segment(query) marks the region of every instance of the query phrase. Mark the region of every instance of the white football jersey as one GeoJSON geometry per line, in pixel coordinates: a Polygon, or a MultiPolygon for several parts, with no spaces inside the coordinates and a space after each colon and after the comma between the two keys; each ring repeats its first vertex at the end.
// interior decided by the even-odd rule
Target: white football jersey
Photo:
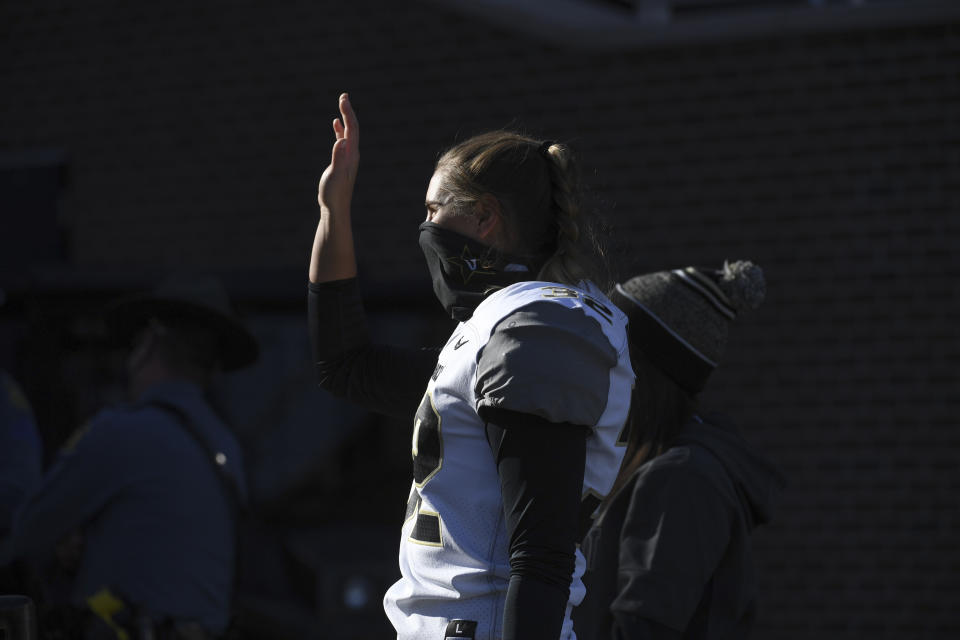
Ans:
{"type": "MultiPolygon", "coordinates": [[[[497,468],[478,409],[484,405],[536,415],[552,422],[568,422],[592,427],[587,440],[583,493],[584,514],[588,519],[612,486],[625,450],[623,431],[629,408],[633,379],[626,333],[627,317],[594,287],[576,288],[544,282],[530,281],[509,286],[485,298],[468,322],[460,323],[441,352],[414,421],[412,443],[414,474],[400,545],[401,579],[389,589],[384,599],[385,610],[401,640],[443,640],[447,638],[499,639],[509,575],[509,546],[497,468]],[[520,329],[511,342],[498,337],[520,329]]],[[[574,639],[570,611],[583,599],[584,556],[577,547],[576,562],[561,639],[574,639]]]]}

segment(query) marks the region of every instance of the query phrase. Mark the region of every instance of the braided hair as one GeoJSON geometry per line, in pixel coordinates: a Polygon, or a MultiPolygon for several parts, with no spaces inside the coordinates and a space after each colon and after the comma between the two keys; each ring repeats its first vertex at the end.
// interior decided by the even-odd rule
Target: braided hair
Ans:
{"type": "Polygon", "coordinates": [[[582,206],[578,169],[572,151],[565,145],[550,141],[541,141],[519,133],[499,130],[478,135],[459,143],[442,154],[435,170],[443,175],[443,187],[451,196],[456,212],[466,213],[486,194],[491,194],[498,200],[506,227],[507,244],[499,249],[527,259],[535,268],[538,279],[576,286],[580,281],[589,280],[605,289],[609,283],[605,257],[594,215],[582,206]]]}

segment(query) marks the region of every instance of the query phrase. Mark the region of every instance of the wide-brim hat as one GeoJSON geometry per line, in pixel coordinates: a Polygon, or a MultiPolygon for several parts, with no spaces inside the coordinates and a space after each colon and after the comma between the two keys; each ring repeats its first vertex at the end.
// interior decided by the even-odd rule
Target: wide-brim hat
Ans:
{"type": "Polygon", "coordinates": [[[257,340],[238,317],[231,304],[226,289],[218,279],[212,276],[175,275],[167,278],[151,292],[132,296],[116,301],[108,307],[105,318],[108,329],[118,339],[128,343],[153,318],[172,326],[187,326],[208,329],[216,336],[218,358],[223,370],[234,370],[252,363],[259,357],[259,346],[257,340]]]}

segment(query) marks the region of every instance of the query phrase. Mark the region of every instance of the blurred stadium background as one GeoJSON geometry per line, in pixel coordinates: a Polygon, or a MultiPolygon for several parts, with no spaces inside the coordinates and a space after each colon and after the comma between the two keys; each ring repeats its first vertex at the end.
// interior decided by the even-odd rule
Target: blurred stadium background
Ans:
{"type": "Polygon", "coordinates": [[[613,233],[612,253],[620,274],[749,257],[765,267],[770,292],[763,308],[740,321],[704,404],[735,414],[749,437],[780,463],[790,482],[775,523],[756,534],[762,595],[758,638],[955,638],[960,630],[960,472],[958,303],[960,207],[960,3],[899,0],[567,0],[550,3],[521,0],[190,2],[53,1],[0,3],[0,221],[0,366],[13,372],[27,391],[50,451],[95,410],[118,397],[116,353],[106,341],[99,315],[107,299],[149,286],[170,269],[212,272],[222,276],[265,347],[260,365],[225,379],[218,395],[244,441],[251,462],[257,518],[247,533],[242,607],[245,623],[266,637],[347,638],[389,634],[378,600],[396,574],[396,539],[409,481],[409,425],[367,415],[326,396],[313,385],[304,320],[307,258],[317,218],[315,186],[328,158],[337,94],[349,90],[362,122],[362,163],[354,214],[363,284],[378,337],[417,344],[436,342],[450,330],[432,294],[416,236],[426,184],[441,148],[488,127],[512,127],[570,143],[580,152],[593,205],[605,212],[613,233]]]}

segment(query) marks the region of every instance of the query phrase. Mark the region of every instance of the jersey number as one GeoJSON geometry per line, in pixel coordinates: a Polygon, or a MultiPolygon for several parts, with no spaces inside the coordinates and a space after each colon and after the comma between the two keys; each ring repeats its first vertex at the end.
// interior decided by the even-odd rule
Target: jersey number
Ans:
{"type": "MultiPolygon", "coordinates": [[[[416,412],[412,440],[412,450],[414,481],[417,488],[422,488],[441,470],[443,459],[443,449],[441,437],[441,418],[433,403],[432,396],[429,391],[424,396],[416,412]]],[[[421,499],[417,490],[412,489],[407,508],[407,518],[416,517],[410,536],[412,542],[432,546],[442,546],[440,517],[438,513],[421,509],[421,499]]]]}
{"type": "Polygon", "coordinates": [[[441,520],[438,513],[421,509],[422,500],[418,491],[414,488],[409,495],[404,522],[416,518],[409,536],[410,541],[419,544],[429,546],[442,547],[442,533],[441,520]]]}
{"type": "Polygon", "coordinates": [[[416,412],[412,440],[412,449],[414,480],[417,487],[422,488],[438,473],[442,466],[443,456],[443,450],[441,436],[441,418],[433,404],[432,397],[429,390],[424,396],[416,412]]]}
{"type": "Polygon", "coordinates": [[[550,286],[552,287],[541,287],[543,297],[548,298],[578,298],[582,300],[584,304],[592,309],[606,321],[612,324],[613,312],[608,307],[589,295],[583,294],[576,290],[564,287],[550,286]]]}

